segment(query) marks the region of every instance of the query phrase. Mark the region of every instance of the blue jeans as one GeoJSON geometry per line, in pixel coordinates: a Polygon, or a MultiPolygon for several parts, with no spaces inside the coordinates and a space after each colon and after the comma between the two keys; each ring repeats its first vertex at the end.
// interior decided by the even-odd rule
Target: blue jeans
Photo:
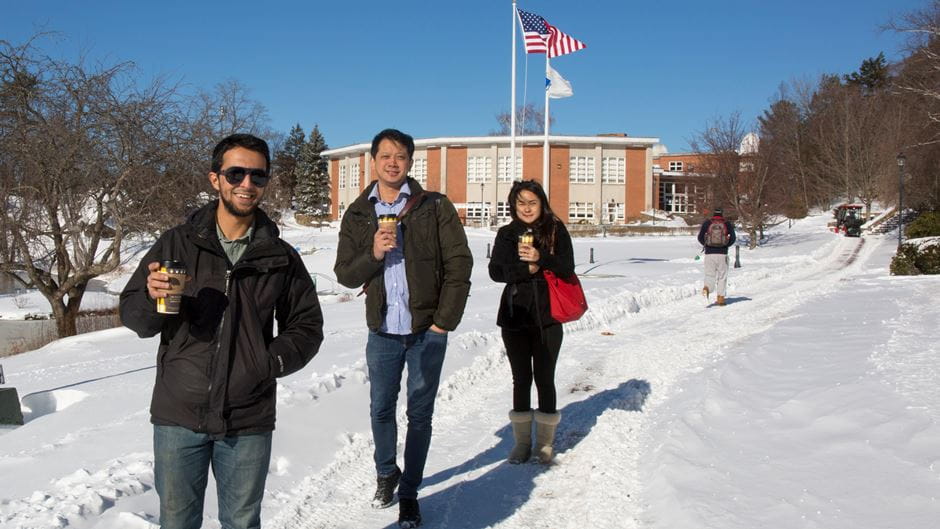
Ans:
{"type": "Polygon", "coordinates": [[[395,335],[370,331],[366,349],[366,356],[370,380],[370,413],[372,430],[375,446],[374,459],[378,475],[387,475],[396,472],[397,440],[396,408],[404,366],[408,367],[406,386],[408,420],[404,456],[404,468],[398,491],[399,498],[416,499],[418,488],[422,480],[432,431],[432,416],[447,344],[447,335],[429,331],[406,335],[395,335]]]}
{"type": "Polygon", "coordinates": [[[197,433],[183,427],[154,425],[154,464],[155,486],[160,499],[160,521],[162,529],[199,529],[202,525],[204,499],[210,465],[217,483],[219,518],[222,529],[260,529],[260,512],[265,482],[270,462],[272,432],[235,436],[214,440],[206,434],[197,433]]]}

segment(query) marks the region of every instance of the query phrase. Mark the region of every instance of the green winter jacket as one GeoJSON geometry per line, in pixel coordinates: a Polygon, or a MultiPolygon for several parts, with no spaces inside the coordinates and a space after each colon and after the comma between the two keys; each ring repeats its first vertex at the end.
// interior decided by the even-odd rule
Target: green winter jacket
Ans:
{"type": "MultiPolygon", "coordinates": [[[[434,324],[445,330],[454,330],[461,320],[470,288],[470,278],[473,261],[464,230],[453,204],[442,194],[427,192],[401,219],[405,270],[409,291],[413,333],[422,332],[434,324]]],[[[366,317],[368,329],[375,331],[380,329],[387,311],[383,260],[375,260],[372,254],[373,237],[378,227],[374,205],[368,198],[377,181],[373,181],[348,208],[342,219],[334,271],[339,282],[350,288],[364,287],[366,295],[366,317]]],[[[418,182],[409,177],[407,182],[414,196],[424,191],[418,182]]]]}

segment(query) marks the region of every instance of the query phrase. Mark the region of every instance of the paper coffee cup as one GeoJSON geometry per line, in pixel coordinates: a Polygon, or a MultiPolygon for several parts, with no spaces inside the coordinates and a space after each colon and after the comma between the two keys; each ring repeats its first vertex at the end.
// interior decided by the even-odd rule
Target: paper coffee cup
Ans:
{"type": "Polygon", "coordinates": [[[531,246],[534,242],[534,235],[529,232],[525,232],[527,233],[520,234],[518,238],[518,244],[520,247],[525,246],[531,246]]]}
{"type": "Polygon", "coordinates": [[[397,241],[397,231],[398,217],[395,215],[380,215],[378,218],[378,226],[380,231],[391,233],[393,237],[397,241]]]}
{"type": "Polygon", "coordinates": [[[378,220],[379,229],[381,230],[393,232],[396,231],[398,220],[397,215],[379,215],[378,220]]]}
{"type": "Polygon", "coordinates": [[[166,297],[156,299],[156,305],[157,312],[163,314],[178,314],[180,310],[182,295],[186,283],[187,273],[184,262],[177,260],[163,260],[159,271],[168,275],[170,287],[166,291],[166,297]]]}

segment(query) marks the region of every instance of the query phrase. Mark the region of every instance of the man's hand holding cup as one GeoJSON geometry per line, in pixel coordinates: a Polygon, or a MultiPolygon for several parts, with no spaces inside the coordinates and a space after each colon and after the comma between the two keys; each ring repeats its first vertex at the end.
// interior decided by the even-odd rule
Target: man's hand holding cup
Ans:
{"type": "Polygon", "coordinates": [[[396,247],[397,243],[397,229],[398,219],[396,215],[380,215],[378,218],[378,229],[374,235],[373,252],[375,259],[379,260],[384,258],[386,252],[396,247]]]}
{"type": "Polygon", "coordinates": [[[156,311],[162,314],[178,314],[180,307],[182,296],[188,277],[184,262],[175,260],[167,260],[160,262],[152,262],[148,264],[149,273],[147,279],[147,287],[150,298],[156,300],[156,311]]]}

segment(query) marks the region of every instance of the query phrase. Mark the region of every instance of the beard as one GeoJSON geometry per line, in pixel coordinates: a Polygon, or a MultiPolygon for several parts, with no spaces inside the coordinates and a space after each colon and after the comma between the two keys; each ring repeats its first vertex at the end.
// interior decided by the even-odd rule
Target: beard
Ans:
{"type": "Polygon", "coordinates": [[[219,194],[219,199],[227,211],[234,216],[241,217],[249,217],[254,215],[255,211],[258,207],[256,203],[247,209],[240,209],[227,197],[220,193],[219,194]]]}

